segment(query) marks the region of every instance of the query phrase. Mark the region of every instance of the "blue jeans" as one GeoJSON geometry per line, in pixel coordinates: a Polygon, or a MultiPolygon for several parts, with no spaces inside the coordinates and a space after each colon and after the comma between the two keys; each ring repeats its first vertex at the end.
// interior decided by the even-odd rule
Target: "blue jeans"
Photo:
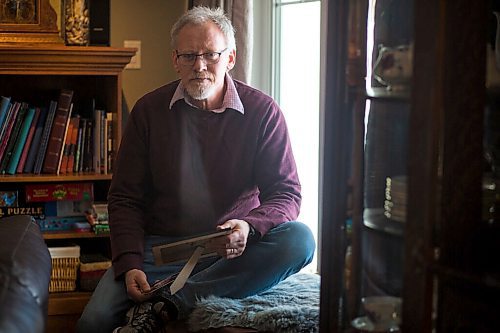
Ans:
{"type": "MultiPolygon", "coordinates": [[[[241,256],[233,259],[215,258],[206,258],[199,261],[190,277],[183,288],[169,298],[178,308],[178,319],[185,319],[192,310],[198,298],[212,295],[231,298],[242,298],[256,294],[270,288],[287,277],[297,272],[312,261],[315,248],[315,243],[312,233],[306,225],[299,222],[287,222],[272,229],[257,242],[249,244],[241,256]]],[[[82,333],[110,332],[115,328],[124,324],[125,314],[135,303],[127,296],[124,280],[115,280],[112,267],[105,274],[99,283],[77,324],[77,332],[82,333]]],[[[155,244],[175,241],[173,237],[147,236],[145,244],[144,259],[144,270],[150,284],[157,280],[179,272],[185,264],[155,266],[151,250],[151,246],[155,244]]]]}

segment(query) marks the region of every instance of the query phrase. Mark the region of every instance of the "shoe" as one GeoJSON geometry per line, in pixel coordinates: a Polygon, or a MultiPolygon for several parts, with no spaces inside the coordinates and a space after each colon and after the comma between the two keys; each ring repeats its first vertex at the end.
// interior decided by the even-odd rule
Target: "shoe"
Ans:
{"type": "Polygon", "coordinates": [[[157,316],[161,319],[163,323],[166,323],[172,320],[172,316],[170,315],[171,309],[171,305],[167,302],[169,301],[157,301],[153,306],[153,310],[157,316]]]}
{"type": "Polygon", "coordinates": [[[127,324],[124,326],[116,328],[112,333],[151,333],[158,332],[161,327],[161,323],[159,318],[153,309],[153,304],[150,302],[144,302],[134,306],[128,311],[126,315],[127,319],[127,324]]]}

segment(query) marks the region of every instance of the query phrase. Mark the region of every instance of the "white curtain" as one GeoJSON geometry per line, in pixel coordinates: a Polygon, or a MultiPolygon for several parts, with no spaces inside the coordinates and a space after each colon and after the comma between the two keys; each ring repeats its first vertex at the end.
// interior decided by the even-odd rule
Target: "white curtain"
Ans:
{"type": "Polygon", "coordinates": [[[253,38],[253,11],[252,0],[191,0],[191,6],[205,6],[213,8],[218,7],[223,9],[232,22],[236,32],[235,34],[237,51],[236,64],[230,73],[233,78],[240,80],[246,83],[250,83],[252,68],[251,69],[252,60],[253,38]]]}

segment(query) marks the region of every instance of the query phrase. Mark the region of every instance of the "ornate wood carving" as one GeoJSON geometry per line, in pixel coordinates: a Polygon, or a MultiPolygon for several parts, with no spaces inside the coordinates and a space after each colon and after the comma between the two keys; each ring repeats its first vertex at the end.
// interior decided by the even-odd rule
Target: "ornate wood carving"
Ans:
{"type": "Polygon", "coordinates": [[[0,43],[10,43],[14,44],[21,43],[29,43],[36,44],[40,43],[51,44],[64,44],[63,40],[60,35],[57,25],[57,15],[50,4],[49,0],[0,0],[0,43]]]}

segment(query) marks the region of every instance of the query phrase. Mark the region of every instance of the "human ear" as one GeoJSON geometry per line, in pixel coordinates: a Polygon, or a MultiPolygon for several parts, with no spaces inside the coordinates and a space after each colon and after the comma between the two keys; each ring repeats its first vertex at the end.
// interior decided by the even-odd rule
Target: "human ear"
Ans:
{"type": "Polygon", "coordinates": [[[177,61],[177,54],[175,50],[173,50],[172,53],[172,60],[173,66],[176,72],[179,73],[180,73],[180,69],[177,61]]]}
{"type": "Polygon", "coordinates": [[[234,49],[229,52],[229,60],[227,66],[227,71],[232,70],[230,69],[234,68],[236,61],[236,49],[235,51],[234,49]]]}

